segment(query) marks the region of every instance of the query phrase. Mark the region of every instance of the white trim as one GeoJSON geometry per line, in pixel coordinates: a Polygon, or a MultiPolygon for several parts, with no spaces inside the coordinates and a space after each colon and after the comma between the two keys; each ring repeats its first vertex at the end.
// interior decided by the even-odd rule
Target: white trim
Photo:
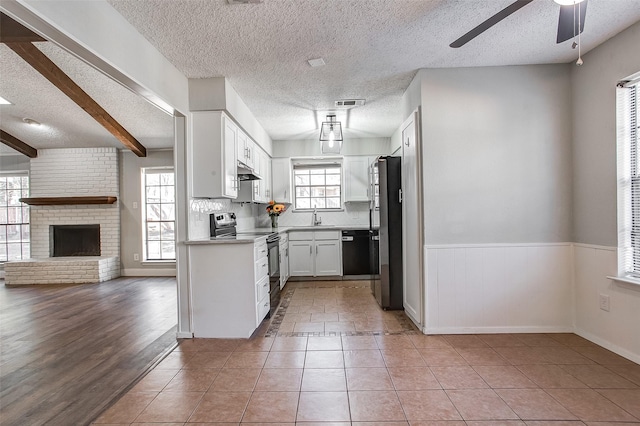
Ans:
{"type": "Polygon", "coordinates": [[[613,246],[606,246],[589,244],[581,243],[573,243],[574,247],[586,248],[591,249],[601,250],[610,251],[617,251],[617,247],[613,246]]]}
{"type": "Polygon", "coordinates": [[[624,277],[607,276],[606,278],[610,280],[618,282],[625,283],[637,286],[640,286],[640,278],[624,277]]]}
{"type": "Polygon", "coordinates": [[[176,277],[176,268],[167,268],[163,269],[157,268],[129,268],[121,270],[121,276],[138,277],[146,277],[144,276],[153,277],[176,277]]]}
{"type": "Polygon", "coordinates": [[[635,354],[614,344],[613,344],[606,340],[600,338],[595,335],[578,328],[576,328],[573,332],[578,335],[621,356],[634,362],[640,364],[640,354],[635,354]]]}
{"type": "Polygon", "coordinates": [[[513,247],[534,247],[557,246],[571,246],[574,244],[570,242],[546,243],[537,243],[499,243],[477,244],[451,244],[429,245],[424,245],[425,249],[446,249],[469,248],[490,248],[513,247]]]}
{"type": "Polygon", "coordinates": [[[422,330],[424,334],[475,334],[510,333],[570,333],[574,332],[574,327],[510,327],[506,327],[438,327],[432,328],[426,327],[422,330]]]}
{"type": "Polygon", "coordinates": [[[189,339],[193,338],[193,333],[189,332],[177,332],[176,334],[176,338],[181,339],[181,338],[185,339],[189,339]]]}

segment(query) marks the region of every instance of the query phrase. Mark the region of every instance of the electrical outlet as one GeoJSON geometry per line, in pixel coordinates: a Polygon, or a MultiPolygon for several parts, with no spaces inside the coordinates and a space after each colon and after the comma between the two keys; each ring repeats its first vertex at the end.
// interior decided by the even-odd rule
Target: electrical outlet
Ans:
{"type": "Polygon", "coordinates": [[[138,203],[137,202],[133,202],[132,204],[132,208],[135,209],[139,208],[138,207],[138,203]]]}
{"type": "Polygon", "coordinates": [[[600,294],[599,297],[599,303],[600,309],[609,312],[610,310],[610,298],[609,296],[604,294],[600,294]]]}
{"type": "Polygon", "coordinates": [[[134,261],[138,261],[140,260],[138,252],[137,254],[136,252],[133,256],[134,261]]]}

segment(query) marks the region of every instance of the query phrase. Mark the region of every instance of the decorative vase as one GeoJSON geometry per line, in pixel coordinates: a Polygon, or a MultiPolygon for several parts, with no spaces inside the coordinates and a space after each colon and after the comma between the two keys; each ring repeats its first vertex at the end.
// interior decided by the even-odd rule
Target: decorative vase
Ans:
{"type": "Polygon", "coordinates": [[[278,226],[278,216],[276,215],[272,215],[270,216],[271,220],[271,224],[272,228],[277,228],[278,226]]]}

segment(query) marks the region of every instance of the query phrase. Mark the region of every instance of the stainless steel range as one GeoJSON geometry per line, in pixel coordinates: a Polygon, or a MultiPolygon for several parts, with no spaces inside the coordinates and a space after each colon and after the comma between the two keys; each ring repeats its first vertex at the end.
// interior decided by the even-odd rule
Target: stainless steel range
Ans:
{"type": "Polygon", "coordinates": [[[280,302],[280,274],[279,243],[280,238],[279,234],[271,231],[237,231],[237,223],[235,213],[228,212],[210,214],[210,234],[211,238],[234,238],[238,235],[258,237],[267,235],[268,259],[268,269],[270,285],[270,316],[274,314],[280,302]]]}

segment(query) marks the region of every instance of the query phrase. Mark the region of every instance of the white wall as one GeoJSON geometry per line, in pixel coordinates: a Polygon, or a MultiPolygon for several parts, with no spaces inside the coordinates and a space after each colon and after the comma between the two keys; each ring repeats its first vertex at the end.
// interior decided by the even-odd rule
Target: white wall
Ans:
{"type": "Polygon", "coordinates": [[[571,241],[571,87],[569,65],[520,66],[422,70],[422,133],[425,227],[425,244],[563,242],[571,241]]]}
{"type": "Polygon", "coordinates": [[[21,154],[17,154],[15,155],[0,155],[0,172],[25,171],[30,171],[30,158],[21,154]]]}
{"type": "Polygon", "coordinates": [[[582,67],[572,67],[573,107],[573,230],[575,239],[578,243],[575,254],[576,329],[578,333],[614,351],[640,362],[640,287],[607,280],[606,275],[615,276],[617,272],[616,253],[617,240],[616,161],[616,119],[615,86],[618,81],[640,71],[640,56],[637,52],[640,45],[640,22],[586,54],[582,67]],[[609,295],[611,300],[609,313],[599,309],[599,294],[609,295]]]}
{"type": "Polygon", "coordinates": [[[174,167],[173,150],[147,150],[147,157],[138,157],[130,151],[123,150],[119,152],[120,178],[121,250],[121,263],[123,275],[147,275],[175,275],[175,262],[164,262],[142,263],[144,250],[143,239],[143,211],[144,201],[142,197],[141,169],[147,167],[174,167]],[[134,261],[134,253],[139,255],[141,260],[134,261]],[[134,203],[138,204],[134,208],[134,203]]]}
{"type": "Polygon", "coordinates": [[[460,333],[541,332],[573,332],[572,247],[570,243],[557,244],[459,245],[429,246],[425,252],[427,273],[426,316],[426,333],[460,333]]]}
{"type": "Polygon", "coordinates": [[[572,67],[572,93],[573,127],[574,138],[573,143],[573,198],[574,212],[573,217],[575,241],[582,243],[610,246],[617,246],[616,154],[616,82],[640,71],[640,23],[637,23],[587,54],[583,58],[585,63],[580,67],[572,67]]]}
{"type": "Polygon", "coordinates": [[[217,77],[216,78],[194,79],[189,79],[189,105],[190,111],[225,110],[240,126],[267,154],[272,155],[272,141],[270,137],[259,123],[241,98],[225,77],[217,77]]]}
{"type": "Polygon", "coordinates": [[[608,280],[606,276],[615,276],[617,272],[617,261],[616,248],[611,247],[581,244],[575,244],[575,315],[576,333],[640,364],[640,333],[638,329],[640,322],[640,286],[608,280]],[[600,295],[608,296],[610,300],[610,311],[601,310],[599,306],[600,295]]]}

